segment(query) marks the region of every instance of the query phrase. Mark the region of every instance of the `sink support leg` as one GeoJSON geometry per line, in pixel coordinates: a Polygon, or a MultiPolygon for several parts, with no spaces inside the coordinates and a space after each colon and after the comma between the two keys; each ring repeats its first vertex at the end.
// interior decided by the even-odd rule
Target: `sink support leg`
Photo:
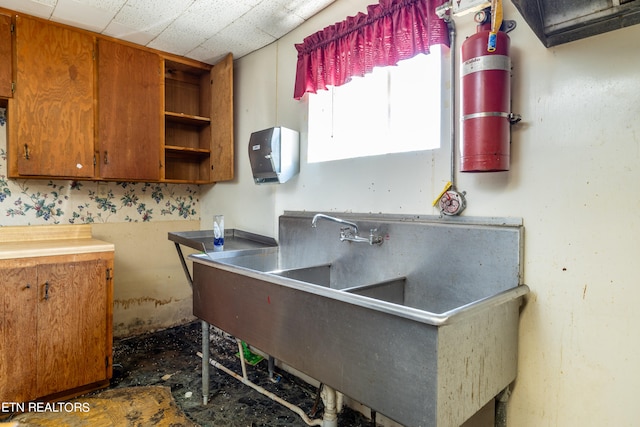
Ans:
{"type": "Polygon", "coordinates": [[[189,284],[193,289],[193,280],[190,273],[186,263],[186,261],[183,254],[179,243],[175,243],[175,246],[182,266],[185,274],[187,278],[189,284]]]}
{"type": "Polygon", "coordinates": [[[268,377],[270,381],[274,383],[278,383],[281,379],[280,375],[278,375],[275,371],[275,358],[269,354],[268,359],[268,377]]]}
{"type": "Polygon", "coordinates": [[[242,346],[242,341],[236,337],[236,341],[238,346],[239,355],[241,363],[242,376],[244,380],[248,379],[245,360],[244,355],[243,347],[242,346]]]}
{"type": "Polygon", "coordinates": [[[207,356],[202,358],[202,387],[203,405],[207,405],[208,401],[209,393],[209,367],[208,356],[210,353],[210,326],[207,321],[201,320],[202,330],[202,354],[207,356]]]}
{"type": "MultiPolygon", "coordinates": [[[[207,405],[209,394],[209,362],[203,356],[202,371],[202,393],[203,405],[207,405]]],[[[202,334],[202,354],[207,355],[207,358],[210,353],[210,326],[207,321],[201,320],[202,334]]],[[[193,279],[190,273],[183,253],[179,243],[175,242],[175,247],[179,257],[181,264],[190,287],[193,289],[193,279]]],[[[205,249],[203,243],[203,250],[205,249]]]]}
{"type": "Polygon", "coordinates": [[[509,397],[510,399],[511,392],[509,386],[496,396],[495,403],[495,427],[506,427],[507,423],[507,408],[506,408],[509,397]]]}

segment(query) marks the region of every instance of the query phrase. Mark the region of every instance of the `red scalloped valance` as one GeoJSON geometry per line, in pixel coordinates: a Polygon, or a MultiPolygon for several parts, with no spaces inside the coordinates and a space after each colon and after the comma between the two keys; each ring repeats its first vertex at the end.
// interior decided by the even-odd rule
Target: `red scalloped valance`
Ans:
{"type": "Polygon", "coordinates": [[[354,76],[362,76],[370,72],[377,66],[395,65],[401,60],[410,58],[419,53],[429,54],[429,46],[440,44],[449,45],[449,38],[446,23],[437,17],[435,11],[436,7],[442,4],[444,0],[380,0],[379,4],[367,6],[367,14],[361,13],[326,28],[305,38],[302,44],[295,44],[298,54],[294,98],[299,99],[307,92],[314,93],[318,90],[325,90],[328,85],[338,86],[348,82],[354,76]]]}

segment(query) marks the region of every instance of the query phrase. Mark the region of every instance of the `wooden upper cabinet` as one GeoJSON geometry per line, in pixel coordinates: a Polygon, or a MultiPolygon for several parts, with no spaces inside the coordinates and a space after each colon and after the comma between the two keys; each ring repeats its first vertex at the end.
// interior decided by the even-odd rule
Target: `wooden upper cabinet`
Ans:
{"type": "Polygon", "coordinates": [[[141,180],[156,181],[160,179],[160,163],[162,123],[162,62],[158,54],[108,40],[99,39],[98,44],[98,135],[97,144],[99,177],[104,179],[141,180]]]}
{"type": "Polygon", "coordinates": [[[10,16],[0,14],[0,97],[7,98],[12,96],[12,89],[13,73],[12,69],[13,63],[12,35],[11,26],[12,24],[10,16]]]}
{"type": "Polygon", "coordinates": [[[80,178],[94,178],[94,37],[89,34],[24,16],[16,16],[16,62],[17,66],[14,110],[9,116],[15,116],[15,135],[11,130],[10,155],[15,156],[17,161],[17,171],[10,167],[9,176],[38,176],[80,178]]]}
{"type": "Polygon", "coordinates": [[[211,73],[212,92],[211,96],[212,108],[211,118],[212,146],[211,155],[212,173],[211,182],[231,180],[234,176],[233,98],[233,58],[230,53],[220,62],[213,66],[211,73]]]}
{"type": "Polygon", "coordinates": [[[11,33],[11,17],[0,14],[0,98],[11,96],[11,84],[15,81],[15,89],[8,103],[8,176],[19,178],[164,182],[204,184],[234,179],[233,105],[233,58],[231,54],[215,66],[136,46],[82,30],[23,15],[15,16],[15,31],[11,33]],[[14,46],[13,71],[4,51],[11,53],[12,39],[14,46]],[[4,95],[3,86],[8,86],[9,95],[4,95]]]}

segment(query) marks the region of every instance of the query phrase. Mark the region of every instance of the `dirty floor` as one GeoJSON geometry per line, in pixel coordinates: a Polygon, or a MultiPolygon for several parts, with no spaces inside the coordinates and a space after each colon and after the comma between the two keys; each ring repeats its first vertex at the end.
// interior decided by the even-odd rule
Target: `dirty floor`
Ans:
{"type": "MultiPolygon", "coordinates": [[[[113,355],[114,371],[110,388],[157,385],[170,387],[173,396],[178,405],[189,418],[201,426],[265,427],[280,426],[294,427],[307,425],[300,417],[289,409],[273,401],[214,367],[210,367],[210,382],[209,403],[204,407],[202,403],[201,370],[201,359],[195,354],[201,350],[201,323],[197,321],[185,325],[128,339],[115,340],[113,355]]],[[[247,373],[250,380],[301,408],[308,414],[313,410],[317,392],[316,388],[278,369],[277,373],[281,378],[277,384],[268,379],[267,361],[263,360],[254,367],[247,365],[247,373]]],[[[237,373],[241,373],[237,344],[227,336],[212,331],[211,357],[237,373]]],[[[339,415],[338,427],[371,427],[371,421],[346,407],[339,415]]],[[[316,417],[322,417],[322,407],[320,403],[316,417]]]]}

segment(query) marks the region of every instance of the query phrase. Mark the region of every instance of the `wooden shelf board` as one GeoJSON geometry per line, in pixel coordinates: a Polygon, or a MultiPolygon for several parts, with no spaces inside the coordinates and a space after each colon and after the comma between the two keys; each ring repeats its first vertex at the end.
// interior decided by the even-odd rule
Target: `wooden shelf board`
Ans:
{"type": "Polygon", "coordinates": [[[169,112],[165,112],[165,119],[172,122],[191,125],[200,126],[204,127],[210,125],[211,119],[207,117],[198,116],[181,113],[169,112]]]}
{"type": "Polygon", "coordinates": [[[206,149],[201,149],[185,147],[177,146],[171,146],[165,145],[165,154],[169,156],[176,157],[188,156],[193,157],[207,157],[211,155],[210,150],[206,149]]]}
{"type": "Polygon", "coordinates": [[[178,179],[166,178],[162,180],[162,182],[176,184],[194,184],[198,185],[205,184],[211,184],[211,181],[201,180],[194,180],[178,179]]]}

